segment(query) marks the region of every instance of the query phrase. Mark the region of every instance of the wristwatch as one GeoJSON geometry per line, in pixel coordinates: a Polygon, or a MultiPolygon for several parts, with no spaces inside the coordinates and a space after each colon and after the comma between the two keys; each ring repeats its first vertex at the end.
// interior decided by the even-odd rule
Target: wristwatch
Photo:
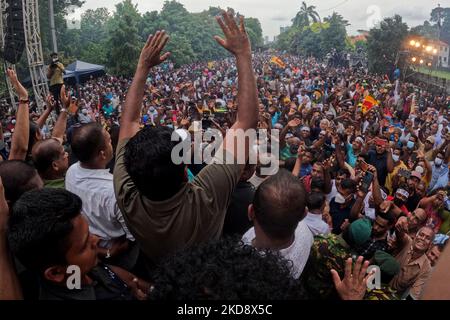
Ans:
{"type": "Polygon", "coordinates": [[[66,112],[67,114],[68,110],[66,108],[62,108],[61,107],[60,112],[66,112]]]}
{"type": "Polygon", "coordinates": [[[30,102],[30,100],[28,99],[24,100],[20,99],[19,102],[19,104],[29,104],[30,102]]]}

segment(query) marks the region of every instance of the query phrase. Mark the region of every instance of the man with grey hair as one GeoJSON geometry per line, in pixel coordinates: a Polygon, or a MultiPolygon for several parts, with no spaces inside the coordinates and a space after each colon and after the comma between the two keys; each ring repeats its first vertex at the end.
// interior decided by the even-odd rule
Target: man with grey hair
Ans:
{"type": "Polygon", "coordinates": [[[432,228],[426,226],[419,229],[414,240],[405,233],[403,229],[396,226],[396,235],[402,249],[400,251],[395,257],[400,265],[400,272],[394,277],[390,283],[391,288],[396,290],[405,297],[409,295],[412,299],[419,299],[423,288],[431,273],[431,264],[426,254],[433,242],[435,234],[432,228]]]}

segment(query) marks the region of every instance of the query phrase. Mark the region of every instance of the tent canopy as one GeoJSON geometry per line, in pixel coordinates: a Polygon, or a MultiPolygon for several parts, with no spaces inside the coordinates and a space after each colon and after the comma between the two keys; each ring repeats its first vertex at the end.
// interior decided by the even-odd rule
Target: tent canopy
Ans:
{"type": "Polygon", "coordinates": [[[105,67],[101,65],[92,64],[78,60],[68,65],[65,69],[66,73],[64,77],[65,79],[74,77],[77,83],[79,83],[88,80],[90,76],[96,77],[101,76],[105,74],[105,67]]]}

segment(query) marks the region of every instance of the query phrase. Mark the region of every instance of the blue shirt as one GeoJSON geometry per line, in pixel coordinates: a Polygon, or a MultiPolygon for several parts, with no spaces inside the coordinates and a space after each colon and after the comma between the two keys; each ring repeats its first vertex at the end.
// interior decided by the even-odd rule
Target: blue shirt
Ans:
{"type": "Polygon", "coordinates": [[[312,169],[312,165],[310,164],[303,164],[301,165],[300,174],[300,178],[311,174],[312,169]]]}
{"type": "Polygon", "coordinates": [[[444,187],[447,187],[448,183],[448,166],[444,163],[439,167],[436,166],[433,161],[432,166],[432,177],[429,188],[429,192],[430,192],[436,189],[444,187]]]}
{"type": "Polygon", "coordinates": [[[350,166],[354,168],[356,165],[357,157],[358,156],[354,154],[353,148],[351,144],[347,143],[347,162],[350,166]]]}
{"type": "Polygon", "coordinates": [[[272,117],[272,127],[275,126],[276,123],[278,122],[281,115],[281,112],[276,112],[272,117]]]}

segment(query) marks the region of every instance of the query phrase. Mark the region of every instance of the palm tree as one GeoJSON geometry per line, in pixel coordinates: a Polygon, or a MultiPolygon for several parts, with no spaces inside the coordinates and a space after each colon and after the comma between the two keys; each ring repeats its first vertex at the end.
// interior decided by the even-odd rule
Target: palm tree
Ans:
{"type": "Polygon", "coordinates": [[[321,20],[319,15],[316,10],[316,6],[308,6],[303,0],[300,10],[296,15],[292,21],[294,26],[299,27],[305,26],[309,26],[310,24],[310,20],[311,18],[314,23],[316,22],[320,22],[321,20]]]}

